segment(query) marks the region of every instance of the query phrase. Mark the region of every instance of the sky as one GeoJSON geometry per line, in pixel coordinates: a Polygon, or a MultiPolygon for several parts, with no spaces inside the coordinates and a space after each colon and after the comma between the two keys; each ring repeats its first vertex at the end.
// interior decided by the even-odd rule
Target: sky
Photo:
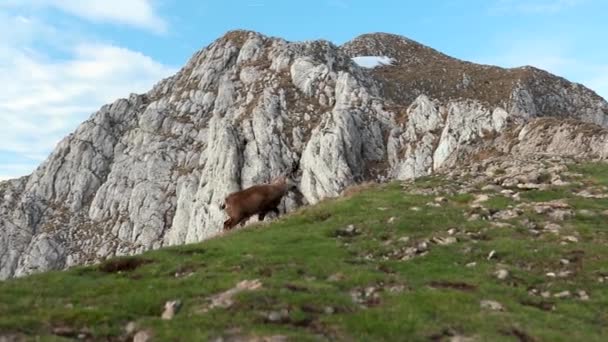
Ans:
{"type": "Polygon", "coordinates": [[[402,35],[455,57],[480,63],[510,67],[533,65],[589,87],[608,99],[608,0],[382,0],[368,1],[342,0],[312,0],[302,1],[268,0],[198,1],[174,0],[0,0],[0,166],[0,180],[29,174],[47,157],[59,141],[104,104],[133,93],[143,93],[163,78],[172,75],[195,53],[229,30],[248,29],[293,41],[323,39],[341,44],[363,33],[386,32],[402,35]]]}

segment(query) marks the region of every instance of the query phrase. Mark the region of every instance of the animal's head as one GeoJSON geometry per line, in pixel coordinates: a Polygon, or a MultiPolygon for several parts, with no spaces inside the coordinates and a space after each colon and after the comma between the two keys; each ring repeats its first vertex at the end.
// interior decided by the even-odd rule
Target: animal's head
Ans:
{"type": "Polygon", "coordinates": [[[286,191],[294,190],[297,189],[297,184],[293,180],[293,179],[286,174],[284,174],[277,177],[272,180],[272,184],[283,186],[284,186],[286,191]]]}

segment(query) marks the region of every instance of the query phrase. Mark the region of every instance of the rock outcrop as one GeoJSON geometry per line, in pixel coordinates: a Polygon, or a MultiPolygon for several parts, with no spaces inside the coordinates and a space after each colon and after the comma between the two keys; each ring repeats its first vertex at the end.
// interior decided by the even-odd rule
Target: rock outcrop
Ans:
{"type": "Polygon", "coordinates": [[[384,34],[364,35],[340,47],[325,41],[291,42],[246,31],[231,31],[195,55],[177,74],[160,82],[146,94],[133,95],[102,107],[58,145],[46,161],[30,176],[0,183],[0,279],[95,262],[111,256],[133,254],[163,246],[201,241],[220,232],[224,216],[219,206],[228,193],[272,178],[298,165],[299,192],[289,194],[282,205],[283,211],[341,193],[345,187],[367,180],[407,179],[428,174],[489,148],[502,153],[566,153],[604,158],[607,152],[608,103],[590,90],[534,68],[504,69],[459,61],[403,37],[384,34]],[[390,56],[396,62],[369,70],[357,66],[350,58],[360,55],[390,56]]]}

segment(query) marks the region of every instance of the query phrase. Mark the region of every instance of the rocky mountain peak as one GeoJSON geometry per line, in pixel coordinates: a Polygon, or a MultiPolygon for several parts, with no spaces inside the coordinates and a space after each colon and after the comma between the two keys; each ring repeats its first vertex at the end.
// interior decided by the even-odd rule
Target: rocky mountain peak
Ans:
{"type": "Polygon", "coordinates": [[[529,68],[505,69],[460,61],[402,37],[388,34],[366,34],[340,47],[326,41],[291,42],[249,31],[231,31],[194,55],[178,73],[157,83],[147,94],[133,95],[103,106],[60,143],[46,161],[31,176],[0,183],[0,279],[99,261],[111,256],[137,253],[162,246],[200,241],[220,233],[225,215],[219,207],[227,193],[269,180],[297,165],[298,191],[289,193],[279,209],[284,212],[328,197],[339,196],[344,188],[363,181],[380,181],[419,177],[450,166],[486,150],[507,154],[517,151],[523,153],[554,152],[604,157],[607,150],[604,127],[608,125],[608,104],[591,91],[548,73],[529,68]],[[399,63],[369,69],[358,66],[351,57],[376,54],[389,55],[399,63]],[[558,117],[539,124],[538,116],[558,117]],[[581,126],[582,122],[598,125],[596,130],[581,126]],[[557,132],[550,137],[542,131],[557,132]]]}

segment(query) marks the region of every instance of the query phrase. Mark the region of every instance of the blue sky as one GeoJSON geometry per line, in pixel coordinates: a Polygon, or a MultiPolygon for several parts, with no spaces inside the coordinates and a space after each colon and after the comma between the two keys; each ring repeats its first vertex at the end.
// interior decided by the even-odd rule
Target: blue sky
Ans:
{"type": "Polygon", "coordinates": [[[0,0],[0,82],[3,86],[0,96],[0,180],[28,174],[47,156],[57,142],[102,105],[133,92],[144,92],[160,79],[174,73],[192,54],[229,30],[239,28],[250,29],[292,40],[326,39],[340,44],[365,32],[389,32],[403,35],[458,58],[508,67],[524,65],[534,65],[588,86],[608,99],[608,0],[472,0],[385,1],[323,0],[300,1],[258,0],[211,1],[163,0],[0,0]]]}

